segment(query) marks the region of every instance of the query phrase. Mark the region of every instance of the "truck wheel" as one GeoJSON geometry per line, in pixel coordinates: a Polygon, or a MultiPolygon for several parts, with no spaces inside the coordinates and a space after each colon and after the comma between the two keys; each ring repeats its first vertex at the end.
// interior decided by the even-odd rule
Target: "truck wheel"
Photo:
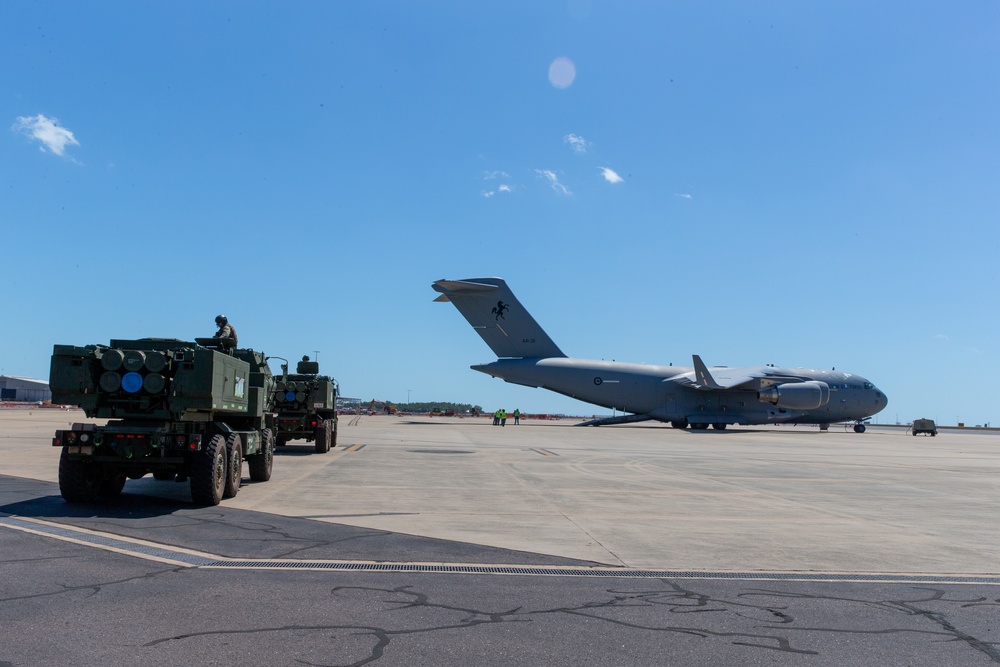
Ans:
{"type": "Polygon", "coordinates": [[[315,444],[315,453],[327,453],[330,449],[330,445],[331,431],[329,421],[323,420],[319,426],[317,426],[314,432],[315,444]]]}
{"type": "Polygon", "coordinates": [[[226,452],[227,458],[226,481],[225,488],[223,494],[223,498],[228,498],[235,497],[238,493],[242,477],[242,466],[243,462],[242,451],[242,442],[239,434],[231,433],[226,440],[226,452]]]}
{"type": "Polygon", "coordinates": [[[103,480],[98,484],[97,495],[102,498],[113,498],[118,496],[122,493],[127,477],[124,473],[119,473],[109,478],[103,480]]]}
{"type": "Polygon", "coordinates": [[[206,447],[195,457],[191,471],[190,488],[193,502],[200,505],[217,505],[221,502],[226,482],[226,441],[221,435],[214,435],[206,447]]]}
{"type": "Polygon", "coordinates": [[[338,423],[337,419],[332,419],[332,425],[333,427],[331,441],[331,448],[335,448],[337,445],[337,431],[338,423]]]}
{"type": "Polygon", "coordinates": [[[82,461],[69,459],[65,446],[61,454],[58,472],[60,492],[63,498],[70,503],[91,503],[96,501],[98,497],[98,491],[101,481],[101,470],[99,466],[82,461]]]}
{"type": "Polygon", "coordinates": [[[329,452],[333,446],[333,432],[334,426],[332,420],[325,420],[324,424],[325,426],[325,441],[326,443],[325,452],[329,452]]]}
{"type": "Polygon", "coordinates": [[[255,482],[265,482],[270,479],[272,470],[274,451],[274,441],[273,432],[269,429],[265,429],[263,432],[261,451],[257,454],[248,458],[248,463],[251,480],[255,482]]]}

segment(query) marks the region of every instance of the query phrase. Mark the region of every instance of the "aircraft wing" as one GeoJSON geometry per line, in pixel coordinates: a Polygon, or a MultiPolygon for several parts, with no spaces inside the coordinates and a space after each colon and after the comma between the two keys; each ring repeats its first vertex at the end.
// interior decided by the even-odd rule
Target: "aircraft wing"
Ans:
{"type": "Polygon", "coordinates": [[[757,368],[729,368],[721,367],[710,370],[698,355],[693,355],[694,370],[669,379],[666,381],[687,385],[700,390],[721,390],[734,388],[766,375],[757,368]]]}

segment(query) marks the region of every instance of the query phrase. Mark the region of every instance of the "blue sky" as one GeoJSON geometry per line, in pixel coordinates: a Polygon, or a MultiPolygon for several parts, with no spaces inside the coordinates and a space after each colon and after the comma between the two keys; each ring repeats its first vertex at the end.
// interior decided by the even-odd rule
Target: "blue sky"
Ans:
{"type": "Polygon", "coordinates": [[[932,417],[944,423],[1000,423],[997,304],[1000,196],[1000,3],[621,2],[442,2],[28,2],[0,4],[0,213],[3,271],[0,373],[46,378],[52,346],[148,336],[187,338],[212,334],[215,314],[227,313],[245,345],[291,359],[318,350],[322,370],[338,377],[344,395],[401,402],[451,400],[528,412],[606,413],[548,392],[508,385],[468,369],[492,355],[452,306],[434,303],[433,280],[502,276],[564,351],[573,356],[683,365],[697,352],[710,364],[833,367],[867,376],[890,397],[881,423],[932,417]]]}

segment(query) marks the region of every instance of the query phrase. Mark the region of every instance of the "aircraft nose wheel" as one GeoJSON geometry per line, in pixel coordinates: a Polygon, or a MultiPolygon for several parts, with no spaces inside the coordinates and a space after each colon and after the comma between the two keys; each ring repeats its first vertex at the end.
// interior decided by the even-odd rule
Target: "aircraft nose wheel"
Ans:
{"type": "Polygon", "coordinates": [[[860,422],[855,424],[853,428],[856,433],[863,433],[866,431],[866,427],[862,422],[861,424],[860,422]]]}

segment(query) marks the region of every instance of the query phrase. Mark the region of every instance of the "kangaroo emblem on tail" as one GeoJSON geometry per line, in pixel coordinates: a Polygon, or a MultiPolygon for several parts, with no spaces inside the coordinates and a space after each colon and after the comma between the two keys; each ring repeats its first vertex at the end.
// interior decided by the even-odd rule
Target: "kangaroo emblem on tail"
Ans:
{"type": "Polygon", "coordinates": [[[491,313],[496,315],[496,320],[505,319],[504,314],[505,311],[509,310],[509,306],[506,304],[504,304],[502,300],[499,300],[496,306],[492,308],[491,313]]]}

